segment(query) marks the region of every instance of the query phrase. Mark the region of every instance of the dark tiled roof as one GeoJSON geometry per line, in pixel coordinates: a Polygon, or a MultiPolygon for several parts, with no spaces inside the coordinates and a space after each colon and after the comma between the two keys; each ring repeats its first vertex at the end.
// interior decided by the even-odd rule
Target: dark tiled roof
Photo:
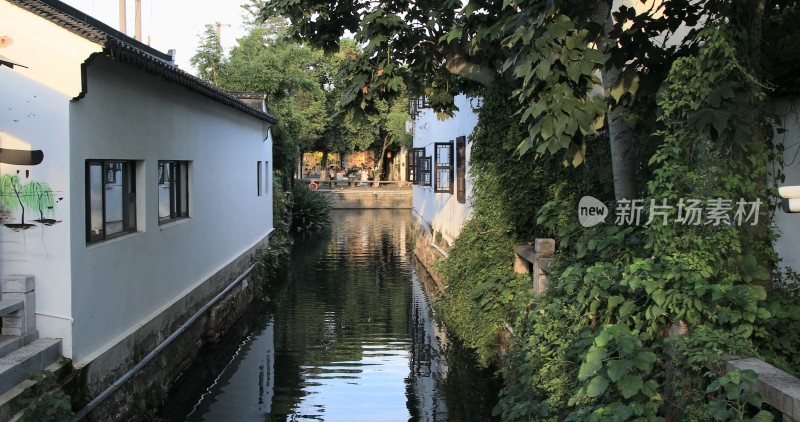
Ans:
{"type": "Polygon", "coordinates": [[[9,2],[103,47],[103,53],[114,60],[129,64],[169,81],[180,85],[209,98],[267,122],[274,124],[278,121],[272,116],[249,106],[230,94],[180,69],[171,62],[171,56],[161,52],[122,33],[86,14],[68,5],[56,0],[6,0],[9,2]]]}

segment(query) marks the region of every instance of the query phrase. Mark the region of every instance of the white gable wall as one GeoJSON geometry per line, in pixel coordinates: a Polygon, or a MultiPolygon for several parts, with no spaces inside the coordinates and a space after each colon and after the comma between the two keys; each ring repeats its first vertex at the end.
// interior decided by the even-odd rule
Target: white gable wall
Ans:
{"type": "Polygon", "coordinates": [[[271,185],[265,195],[257,196],[257,160],[272,164],[271,143],[264,141],[267,136],[265,124],[259,120],[190,91],[101,56],[89,62],[86,97],[70,105],[70,185],[76,197],[85,198],[85,159],[114,159],[137,160],[137,216],[138,232],[89,245],[85,241],[85,200],[72,201],[72,260],[74,336],[73,359],[79,364],[92,359],[108,349],[265,237],[272,228],[271,185]],[[190,218],[158,225],[157,160],[190,160],[189,203],[190,218]]]}
{"type": "MultiPolygon", "coordinates": [[[[100,47],[49,22],[4,1],[0,1],[0,36],[10,37],[13,43],[0,50],[0,54],[26,67],[0,67],[0,97],[2,101],[0,115],[0,148],[23,150],[41,150],[45,156],[41,164],[30,166],[13,165],[0,163],[0,175],[19,176],[22,185],[34,182],[43,183],[53,190],[56,202],[52,210],[45,210],[45,217],[59,221],[49,226],[33,221],[41,217],[37,209],[25,208],[25,223],[36,224],[29,229],[16,231],[0,224],[0,277],[11,274],[34,274],[36,285],[36,322],[40,337],[63,338],[64,355],[69,357],[72,345],[71,332],[72,305],[70,299],[70,208],[75,199],[69,185],[69,99],[79,94],[81,85],[80,63],[93,52],[100,51],[100,47]]],[[[21,208],[5,215],[2,223],[21,223],[21,208]]]]}
{"type": "Polygon", "coordinates": [[[435,113],[429,108],[421,110],[419,115],[414,119],[414,131],[413,144],[414,148],[425,148],[425,156],[430,156],[434,162],[434,142],[453,142],[454,172],[453,193],[434,193],[434,186],[413,185],[413,209],[432,229],[442,234],[443,238],[452,244],[459,233],[464,222],[471,216],[472,210],[470,203],[472,187],[470,172],[471,134],[477,122],[477,115],[472,108],[478,106],[479,100],[474,99],[470,100],[464,95],[458,95],[455,100],[455,104],[459,108],[454,117],[444,120],[438,120],[435,113]],[[455,171],[456,166],[455,139],[460,136],[467,136],[466,155],[466,203],[459,203],[456,196],[455,171]]]}

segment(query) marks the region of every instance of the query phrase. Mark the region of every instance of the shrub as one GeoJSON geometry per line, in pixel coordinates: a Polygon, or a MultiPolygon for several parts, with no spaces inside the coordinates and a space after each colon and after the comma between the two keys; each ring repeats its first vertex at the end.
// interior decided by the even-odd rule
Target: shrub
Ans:
{"type": "Polygon", "coordinates": [[[329,201],[319,192],[313,191],[302,185],[295,185],[292,191],[293,196],[292,211],[292,219],[291,230],[294,232],[310,232],[322,230],[330,225],[331,221],[329,213],[331,207],[329,201]]]}

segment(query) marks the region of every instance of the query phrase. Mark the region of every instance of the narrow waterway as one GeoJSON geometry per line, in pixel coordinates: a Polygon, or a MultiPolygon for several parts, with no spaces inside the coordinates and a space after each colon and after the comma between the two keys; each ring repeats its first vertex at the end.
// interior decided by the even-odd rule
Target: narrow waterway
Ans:
{"type": "Polygon", "coordinates": [[[293,249],[290,266],[283,278],[266,290],[270,301],[259,302],[219,343],[205,349],[200,358],[178,381],[163,407],[161,418],[173,421],[275,421],[292,420],[357,421],[448,421],[491,420],[491,411],[496,399],[497,387],[486,372],[477,369],[470,354],[453,341],[448,342],[443,331],[433,319],[425,287],[425,272],[416,268],[409,246],[411,217],[408,210],[336,210],[331,213],[335,225],[328,231],[297,240],[293,249]]]}

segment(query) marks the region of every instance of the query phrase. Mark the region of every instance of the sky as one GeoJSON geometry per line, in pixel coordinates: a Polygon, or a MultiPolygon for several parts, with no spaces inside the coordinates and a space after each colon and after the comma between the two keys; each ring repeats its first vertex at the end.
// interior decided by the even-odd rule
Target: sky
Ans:
{"type": "MultiPolygon", "coordinates": [[[[142,16],[142,41],[149,44],[158,50],[166,53],[171,49],[177,49],[176,64],[183,70],[196,75],[196,72],[190,64],[190,59],[195,53],[200,43],[200,37],[203,33],[207,24],[221,23],[221,43],[227,53],[236,43],[236,39],[245,35],[243,24],[243,11],[240,6],[245,0],[141,0],[142,16]]],[[[114,28],[119,30],[119,0],[61,0],[64,2],[88,14],[114,28]]],[[[134,16],[135,0],[127,0],[127,35],[134,37],[134,16]]]]}

